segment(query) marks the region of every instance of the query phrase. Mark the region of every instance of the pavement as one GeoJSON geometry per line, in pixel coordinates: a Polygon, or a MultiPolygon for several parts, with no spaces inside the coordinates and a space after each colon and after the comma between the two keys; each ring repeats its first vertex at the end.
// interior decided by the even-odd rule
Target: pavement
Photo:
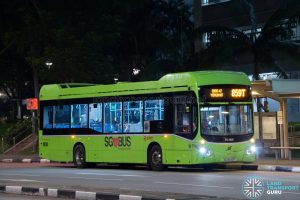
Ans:
{"type": "MultiPolygon", "coordinates": [[[[56,189],[50,188],[27,187],[17,186],[0,186],[0,193],[25,195],[45,197],[73,199],[88,200],[175,200],[175,198],[168,198],[161,196],[162,197],[153,196],[121,194],[117,194],[100,192],[94,192],[75,190],[56,189]]],[[[192,195],[176,194],[176,199],[179,200],[235,200],[239,200],[236,198],[231,198],[211,196],[197,195],[192,195]]]]}
{"type": "Polygon", "coordinates": [[[13,162],[22,162],[23,159],[31,159],[31,162],[40,162],[41,159],[40,158],[38,154],[33,154],[25,155],[19,154],[15,155],[17,154],[12,154],[8,155],[0,154],[0,162],[9,162],[10,159],[12,163],[13,162]]]}
{"type": "Polygon", "coordinates": [[[57,199],[56,197],[45,197],[29,195],[10,194],[8,193],[0,193],[0,200],[71,200],[68,198],[61,198],[57,199]]]}

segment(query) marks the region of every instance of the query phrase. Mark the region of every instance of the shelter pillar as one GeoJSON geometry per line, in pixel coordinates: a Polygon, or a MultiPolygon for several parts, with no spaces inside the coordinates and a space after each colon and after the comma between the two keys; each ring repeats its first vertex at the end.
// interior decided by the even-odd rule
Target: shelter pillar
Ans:
{"type": "MultiPolygon", "coordinates": [[[[283,147],[287,147],[289,146],[288,137],[288,128],[287,111],[287,99],[284,98],[280,103],[280,108],[282,112],[283,123],[284,124],[280,125],[280,146],[283,147]]],[[[281,158],[286,159],[288,159],[288,151],[287,149],[283,149],[282,151],[281,149],[281,158]]]]}

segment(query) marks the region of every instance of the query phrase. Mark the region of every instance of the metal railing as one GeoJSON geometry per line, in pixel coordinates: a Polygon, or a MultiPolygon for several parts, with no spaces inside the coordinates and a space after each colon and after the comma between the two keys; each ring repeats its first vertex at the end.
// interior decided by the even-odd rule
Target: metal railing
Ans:
{"type": "MultiPolygon", "coordinates": [[[[14,136],[12,139],[13,144],[8,148],[2,148],[2,154],[15,154],[26,149],[31,146],[32,146],[32,152],[35,152],[35,148],[37,140],[37,136],[33,134],[31,134],[29,135],[18,142],[16,144],[16,139],[14,136]]],[[[3,138],[2,139],[2,146],[5,146],[5,142],[3,138]]]]}

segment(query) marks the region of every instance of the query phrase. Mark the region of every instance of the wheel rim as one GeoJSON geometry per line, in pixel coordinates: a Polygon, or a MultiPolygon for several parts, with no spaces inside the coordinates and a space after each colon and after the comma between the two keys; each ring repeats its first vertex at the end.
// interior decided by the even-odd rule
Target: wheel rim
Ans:
{"type": "Polygon", "coordinates": [[[84,159],[84,154],[82,150],[80,149],[79,148],[76,152],[75,158],[77,165],[81,165],[83,163],[84,159]]]}
{"type": "Polygon", "coordinates": [[[156,150],[156,151],[153,152],[152,157],[152,163],[157,166],[158,164],[159,166],[162,162],[162,157],[161,152],[156,150]]]}

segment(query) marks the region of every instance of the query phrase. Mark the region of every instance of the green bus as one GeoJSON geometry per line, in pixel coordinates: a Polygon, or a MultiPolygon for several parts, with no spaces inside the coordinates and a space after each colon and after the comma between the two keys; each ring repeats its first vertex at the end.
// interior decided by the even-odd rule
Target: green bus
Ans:
{"type": "Polygon", "coordinates": [[[121,82],[109,85],[77,84],[58,84],[44,85],[40,91],[40,111],[39,156],[53,161],[72,162],[79,168],[96,163],[139,164],[145,164],[154,170],[160,170],[169,165],[192,165],[233,162],[253,162],[255,158],[255,146],[253,122],[253,111],[250,81],[244,73],[224,71],[198,71],[168,74],[156,81],[138,82],[121,82]]]}

